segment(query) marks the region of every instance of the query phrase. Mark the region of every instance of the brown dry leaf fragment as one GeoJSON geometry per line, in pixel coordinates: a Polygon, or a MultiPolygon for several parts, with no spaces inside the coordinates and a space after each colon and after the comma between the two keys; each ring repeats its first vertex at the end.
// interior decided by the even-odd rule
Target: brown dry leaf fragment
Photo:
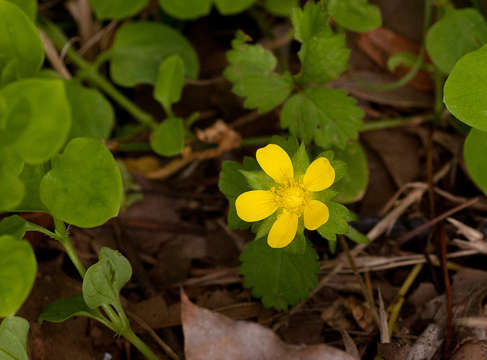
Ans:
{"type": "Polygon", "coordinates": [[[354,328],[352,321],[349,320],[347,316],[348,311],[344,304],[344,299],[340,298],[324,309],[321,314],[321,317],[325,323],[329,326],[334,329],[349,330],[354,328]]]}
{"type": "Polygon", "coordinates": [[[286,345],[271,330],[254,323],[242,321],[235,321],[215,312],[195,306],[187,297],[185,293],[181,290],[181,297],[182,309],[181,313],[185,343],[185,355],[188,360],[256,360],[272,360],[276,359],[285,360],[317,360],[321,359],[334,360],[355,360],[352,356],[342,351],[326,345],[300,346],[286,345]]]}
{"type": "Polygon", "coordinates": [[[196,135],[199,140],[206,143],[219,144],[218,148],[221,152],[228,151],[232,149],[240,146],[241,142],[241,136],[234,130],[229,127],[225,122],[221,120],[217,120],[213,125],[203,130],[198,129],[196,132],[196,135]]]}
{"type": "Polygon", "coordinates": [[[145,156],[134,158],[127,158],[123,160],[123,162],[127,169],[130,173],[137,174],[146,175],[154,171],[159,168],[160,164],[159,159],[156,157],[151,155],[149,156],[145,156]]]}
{"type": "Polygon", "coordinates": [[[367,332],[371,332],[375,327],[375,325],[372,313],[367,302],[362,302],[358,300],[354,297],[348,297],[344,303],[347,308],[351,311],[353,317],[361,329],[367,332]]]}

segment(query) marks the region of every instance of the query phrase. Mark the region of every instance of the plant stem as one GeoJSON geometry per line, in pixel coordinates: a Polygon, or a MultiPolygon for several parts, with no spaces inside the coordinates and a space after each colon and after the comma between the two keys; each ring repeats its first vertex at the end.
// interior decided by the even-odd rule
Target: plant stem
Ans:
{"type": "Polygon", "coordinates": [[[55,226],[55,231],[58,236],[57,240],[58,239],[61,243],[65,249],[68,256],[82,278],[83,278],[86,272],[86,268],[82,263],[75,250],[71,242],[65,226],[64,222],[55,218],[54,220],[55,226]]]}
{"type": "Polygon", "coordinates": [[[433,115],[427,114],[429,115],[424,115],[416,116],[408,118],[393,118],[374,121],[364,123],[364,125],[361,131],[362,132],[378,130],[386,129],[404,126],[413,126],[429,121],[433,120],[433,115]]]}
{"type": "Polygon", "coordinates": [[[159,360],[159,357],[153,353],[151,349],[133,332],[131,328],[128,328],[125,332],[121,334],[123,336],[142,353],[147,359],[152,360],[159,360]]]}

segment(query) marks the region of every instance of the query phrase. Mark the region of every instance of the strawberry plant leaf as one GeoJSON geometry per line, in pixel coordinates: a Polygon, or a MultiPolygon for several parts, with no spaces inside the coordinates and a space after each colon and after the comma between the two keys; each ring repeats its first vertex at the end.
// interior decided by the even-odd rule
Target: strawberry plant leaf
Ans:
{"type": "Polygon", "coordinates": [[[179,154],[183,151],[185,134],[183,122],[181,118],[172,117],[165,120],[158,126],[154,132],[151,144],[152,149],[158,154],[164,156],[173,156],[179,154]]]}
{"type": "Polygon", "coordinates": [[[318,255],[310,244],[306,239],[303,252],[294,252],[283,249],[275,249],[268,246],[266,238],[259,238],[247,244],[240,258],[242,262],[240,271],[244,278],[243,280],[244,286],[252,289],[252,294],[256,297],[261,298],[263,304],[267,307],[273,307],[278,310],[284,310],[290,305],[295,305],[308,297],[310,292],[317,284],[317,275],[319,271],[318,255]]]}
{"type": "Polygon", "coordinates": [[[27,349],[27,339],[29,328],[29,322],[21,317],[11,316],[13,317],[8,317],[3,320],[0,325],[0,358],[3,360],[29,360],[27,349]]]}
{"type": "Polygon", "coordinates": [[[365,0],[329,0],[328,5],[328,9],[330,14],[335,20],[339,24],[347,29],[358,32],[365,32],[381,26],[382,20],[380,10],[378,6],[370,4],[365,0]]]}
{"type": "Polygon", "coordinates": [[[183,1],[179,0],[159,0],[159,3],[162,9],[170,15],[176,18],[185,20],[198,18],[209,14],[212,4],[213,0],[187,0],[183,1]]]}
{"type": "Polygon", "coordinates": [[[320,3],[307,2],[303,9],[297,8],[293,9],[291,16],[291,20],[293,25],[295,39],[303,43],[307,42],[313,37],[319,34],[325,34],[331,36],[333,32],[327,22],[329,17],[328,13],[320,3]]]}
{"type": "Polygon", "coordinates": [[[95,319],[99,319],[100,315],[99,310],[89,308],[84,301],[82,294],[78,294],[68,298],[59,299],[51,303],[40,315],[38,319],[40,324],[45,321],[56,323],[60,323],[74,316],[83,316],[95,319]]]}
{"type": "Polygon", "coordinates": [[[132,0],[128,1],[110,0],[90,0],[90,4],[98,19],[103,20],[123,19],[136,14],[142,10],[147,4],[149,0],[132,0]]]}
{"type": "Polygon", "coordinates": [[[329,209],[330,216],[328,221],[318,229],[319,234],[323,237],[328,240],[328,241],[333,252],[336,247],[336,234],[344,234],[348,233],[349,229],[349,223],[352,219],[349,210],[345,206],[334,201],[327,201],[326,204],[329,209]]]}
{"type": "Polygon", "coordinates": [[[358,132],[363,125],[362,120],[364,113],[356,104],[356,100],[349,96],[345,91],[341,90],[326,88],[308,88],[292,96],[284,105],[281,114],[281,126],[284,128],[289,128],[290,133],[304,141],[306,143],[310,143],[313,139],[316,144],[324,148],[334,145],[344,149],[348,140],[357,138],[358,132]]]}
{"type": "Polygon", "coordinates": [[[472,129],[466,139],[464,145],[464,160],[469,174],[475,184],[487,195],[487,173],[485,170],[487,167],[487,159],[485,155],[487,152],[487,132],[481,131],[476,129],[472,129]]]}
{"type": "Polygon", "coordinates": [[[181,95],[184,85],[184,63],[180,56],[177,55],[173,55],[164,60],[160,65],[154,89],[154,98],[159,101],[164,108],[167,114],[171,114],[172,112],[171,108],[172,104],[176,103],[181,99],[181,95]]]}

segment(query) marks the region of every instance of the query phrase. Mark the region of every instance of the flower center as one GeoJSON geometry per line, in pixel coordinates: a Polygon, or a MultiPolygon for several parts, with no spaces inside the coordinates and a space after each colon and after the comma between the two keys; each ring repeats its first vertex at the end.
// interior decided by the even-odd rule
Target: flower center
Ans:
{"type": "Polygon", "coordinates": [[[280,207],[299,216],[302,214],[306,205],[310,199],[308,191],[303,188],[301,184],[292,181],[289,185],[285,185],[281,186],[274,190],[275,195],[280,207]]]}

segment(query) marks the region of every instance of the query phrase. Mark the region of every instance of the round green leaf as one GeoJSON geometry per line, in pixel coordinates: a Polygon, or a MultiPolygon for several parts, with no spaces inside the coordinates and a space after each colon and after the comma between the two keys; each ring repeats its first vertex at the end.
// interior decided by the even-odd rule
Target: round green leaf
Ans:
{"type": "Polygon", "coordinates": [[[456,118],[469,125],[480,130],[487,131],[487,44],[483,47],[464,56],[456,63],[445,84],[444,89],[444,101],[448,109],[456,118]]]}
{"type": "Polygon", "coordinates": [[[27,241],[15,238],[8,235],[0,236],[0,318],[13,315],[17,312],[27,297],[33,285],[37,268],[37,265],[34,253],[30,245],[27,241]]]}
{"type": "Polygon", "coordinates": [[[27,350],[27,339],[29,328],[29,322],[23,318],[12,316],[13,317],[8,317],[3,320],[0,325],[0,359],[5,360],[29,360],[29,356],[27,350]]]}
{"type": "Polygon", "coordinates": [[[221,14],[226,15],[235,14],[243,11],[250,7],[256,0],[214,0],[217,8],[221,14]]]}
{"type": "Polygon", "coordinates": [[[177,31],[163,24],[148,22],[130,22],[119,29],[115,37],[114,44],[111,51],[110,66],[110,73],[113,80],[119,85],[128,87],[143,83],[154,84],[157,78],[160,64],[164,59],[172,55],[179,55],[184,63],[186,77],[195,79],[198,75],[199,69],[199,61],[196,53],[189,41],[177,31]]]}
{"type": "Polygon", "coordinates": [[[288,16],[290,15],[293,8],[297,8],[299,5],[299,0],[265,0],[264,4],[267,9],[268,10],[272,13],[279,16],[288,16]]]}
{"type": "Polygon", "coordinates": [[[122,181],[119,169],[115,160],[109,150],[99,140],[88,138],[77,138],[69,142],[63,154],[59,155],[53,159],[52,169],[45,175],[40,184],[40,198],[53,216],[68,223],[81,227],[88,228],[101,225],[118,214],[122,198],[122,181]]]}
{"type": "Polygon", "coordinates": [[[348,144],[344,150],[338,149],[335,150],[336,159],[344,161],[347,165],[347,170],[345,176],[332,189],[338,192],[337,199],[340,203],[350,203],[358,201],[364,196],[368,183],[369,179],[368,162],[364,151],[359,142],[355,141],[348,144]]]}
{"type": "Polygon", "coordinates": [[[15,69],[19,77],[27,77],[32,75],[40,69],[44,60],[44,51],[42,42],[40,38],[39,33],[32,22],[28,17],[17,5],[5,0],[0,0],[0,73],[2,73],[5,66],[15,61],[15,69]]]}
{"type": "Polygon", "coordinates": [[[98,90],[86,88],[76,81],[65,81],[66,90],[66,94],[71,107],[72,123],[71,129],[68,139],[79,137],[91,137],[101,139],[107,139],[112,131],[114,124],[114,112],[110,103],[98,90]]]}
{"type": "Polygon", "coordinates": [[[339,24],[347,29],[358,32],[365,32],[381,26],[382,20],[380,10],[376,5],[369,4],[366,0],[329,0],[328,7],[330,14],[336,21],[339,24]]]}
{"type": "Polygon", "coordinates": [[[439,69],[445,73],[449,73],[453,68],[456,62],[464,55],[479,48],[482,45],[487,42],[487,23],[484,17],[476,10],[468,7],[467,9],[449,10],[446,15],[433,25],[428,31],[426,38],[426,48],[433,62],[439,69]]]}
{"type": "Polygon", "coordinates": [[[15,4],[24,11],[27,16],[34,22],[37,14],[37,0],[7,0],[15,4]]]}
{"type": "Polygon", "coordinates": [[[96,15],[100,19],[122,19],[136,14],[140,11],[145,7],[149,0],[128,0],[124,1],[116,0],[90,0],[91,7],[92,7],[96,15]]]}
{"type": "Polygon", "coordinates": [[[181,153],[184,147],[184,127],[182,119],[178,118],[168,118],[157,127],[154,133],[151,141],[151,145],[154,151],[160,155],[165,156],[173,156],[181,153]]]}
{"type": "Polygon", "coordinates": [[[467,169],[470,176],[476,185],[487,195],[487,157],[485,156],[487,153],[487,132],[479,131],[481,130],[472,129],[465,141],[464,146],[464,158],[467,169]]]}
{"type": "Polygon", "coordinates": [[[159,3],[163,10],[172,16],[176,18],[185,20],[189,19],[193,19],[207,15],[210,11],[212,3],[212,0],[187,0],[183,1],[179,0],[159,0],[159,3]]]}
{"type": "Polygon", "coordinates": [[[71,110],[66,97],[63,81],[56,79],[25,79],[13,83],[0,90],[7,104],[21,104],[12,109],[7,120],[7,128],[16,126],[21,123],[25,125],[14,145],[18,153],[27,163],[36,164],[44,162],[49,159],[61,149],[65,142],[71,125],[71,110]],[[23,101],[28,106],[20,106],[23,101]]]}
{"type": "Polygon", "coordinates": [[[180,100],[182,91],[184,86],[184,64],[182,60],[177,54],[173,56],[169,57],[161,63],[158,73],[154,89],[154,96],[163,106],[167,113],[171,113],[171,108],[172,104],[177,102],[180,100]]]}
{"type": "Polygon", "coordinates": [[[0,191],[0,211],[6,211],[11,209],[18,205],[22,200],[24,196],[25,190],[24,186],[17,176],[6,173],[7,174],[0,174],[0,184],[1,182],[0,191]]]}
{"type": "Polygon", "coordinates": [[[42,179],[49,169],[48,168],[48,162],[43,164],[33,165],[26,164],[22,172],[19,176],[20,181],[23,183],[25,190],[21,203],[10,209],[12,211],[46,212],[47,210],[46,206],[40,201],[40,184],[42,179]]]}

